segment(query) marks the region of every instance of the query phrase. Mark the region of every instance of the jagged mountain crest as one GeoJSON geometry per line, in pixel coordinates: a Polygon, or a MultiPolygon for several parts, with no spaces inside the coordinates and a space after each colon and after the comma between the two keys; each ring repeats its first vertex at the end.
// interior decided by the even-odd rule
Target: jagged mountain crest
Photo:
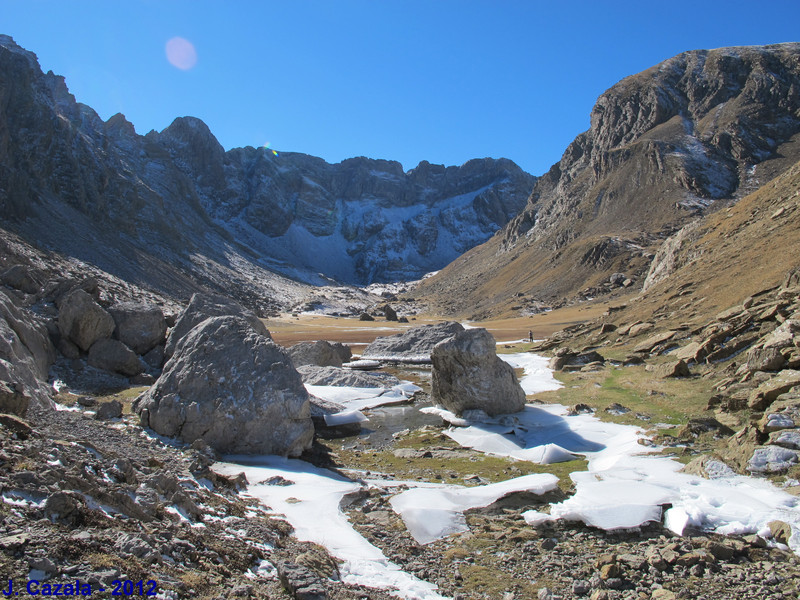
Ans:
{"type": "Polygon", "coordinates": [[[445,264],[467,249],[485,240],[522,209],[536,179],[508,160],[476,159],[456,168],[423,163],[406,173],[398,162],[359,157],[332,164],[300,153],[282,153],[277,158],[263,148],[237,148],[226,152],[202,120],[181,116],[162,131],[140,136],[122,114],[104,121],[90,108],[75,101],[61,76],[41,73],[35,56],[4,36],[0,40],[0,174],[4,183],[0,198],[4,216],[15,220],[20,233],[56,248],[65,247],[81,259],[103,262],[103,268],[146,276],[137,264],[126,263],[127,251],[116,252],[112,232],[124,243],[190,274],[202,271],[200,279],[213,283],[221,269],[233,280],[241,264],[269,279],[275,271],[312,283],[329,282],[331,277],[346,283],[415,279],[445,264]],[[44,222],[56,213],[64,219],[66,229],[86,229],[80,245],[74,235],[50,229],[44,222]],[[87,232],[101,223],[104,229],[96,236],[87,232]]]}

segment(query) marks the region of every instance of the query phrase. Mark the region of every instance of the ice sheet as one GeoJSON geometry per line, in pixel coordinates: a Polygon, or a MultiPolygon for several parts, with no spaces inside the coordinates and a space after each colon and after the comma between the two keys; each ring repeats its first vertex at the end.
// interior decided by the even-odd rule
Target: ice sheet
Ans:
{"type": "MultiPolygon", "coordinates": [[[[724,534],[764,532],[769,521],[780,520],[790,524],[794,533],[788,543],[796,553],[800,553],[800,500],[762,479],[737,475],[723,465],[709,465],[710,479],[680,473],[681,463],[667,457],[647,455],[659,448],[646,448],[637,442],[645,435],[636,427],[601,422],[591,414],[566,415],[566,407],[558,405],[527,405],[524,411],[512,415],[476,420],[464,419],[467,426],[450,428],[446,433],[460,444],[483,452],[538,462],[548,455],[541,450],[552,444],[563,450],[586,456],[589,470],[571,474],[577,492],[565,501],[551,506],[551,518],[575,519],[609,530],[635,527],[649,521],[664,521],[665,525],[680,535],[688,525],[724,534]],[[662,516],[662,507],[671,506],[662,516]]],[[[789,462],[795,459],[774,446],[770,452],[759,454],[751,467],[767,469],[775,461],[789,462]]],[[[544,519],[541,513],[530,511],[524,515],[530,523],[544,519]]],[[[513,365],[518,355],[503,355],[513,365]]]]}
{"type": "Polygon", "coordinates": [[[249,483],[247,492],[286,518],[295,530],[295,536],[302,541],[311,541],[325,546],[333,556],[345,561],[341,570],[342,580],[348,583],[383,589],[396,589],[399,596],[411,600],[445,600],[436,591],[436,586],[403,571],[384,556],[380,550],[371,544],[354,530],[338,506],[346,494],[359,491],[364,486],[303,461],[272,456],[228,456],[225,463],[216,463],[213,469],[228,476],[244,472],[249,483]],[[265,482],[277,476],[292,482],[292,485],[271,485],[265,482]]]}
{"type": "Polygon", "coordinates": [[[402,518],[408,530],[418,543],[425,544],[458,532],[463,532],[469,530],[462,512],[469,509],[486,506],[513,492],[526,491],[536,494],[542,494],[557,487],[558,477],[548,474],[533,474],[497,483],[474,487],[468,487],[448,485],[411,489],[394,496],[390,501],[391,506],[402,518]]]}
{"type": "Polygon", "coordinates": [[[409,382],[403,382],[390,388],[381,387],[375,388],[369,388],[338,386],[329,386],[305,385],[308,392],[315,396],[344,406],[347,412],[358,411],[379,406],[406,402],[421,388],[409,382]]]}
{"type": "Polygon", "coordinates": [[[515,368],[520,368],[524,369],[524,373],[520,380],[520,384],[527,395],[535,394],[541,392],[555,390],[563,387],[561,383],[553,377],[553,372],[549,367],[549,360],[545,357],[533,353],[523,352],[524,353],[498,354],[500,358],[515,368]]]}

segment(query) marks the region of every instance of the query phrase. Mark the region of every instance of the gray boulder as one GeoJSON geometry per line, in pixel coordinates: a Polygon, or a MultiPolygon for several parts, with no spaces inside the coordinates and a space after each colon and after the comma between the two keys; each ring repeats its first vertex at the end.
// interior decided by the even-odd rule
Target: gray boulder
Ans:
{"type": "Polygon", "coordinates": [[[144,355],[156,346],[165,343],[167,327],[166,320],[161,309],[157,306],[132,303],[120,303],[110,308],[109,312],[113,317],[115,324],[114,337],[123,343],[137,354],[144,355]]]}
{"type": "Polygon", "coordinates": [[[525,394],[519,383],[512,367],[497,356],[495,338],[486,330],[481,328],[462,331],[452,338],[435,345],[431,356],[433,364],[431,399],[457,415],[461,415],[465,410],[480,409],[490,415],[506,414],[524,410],[525,394]]]}
{"type": "Polygon", "coordinates": [[[101,403],[97,409],[95,417],[98,420],[106,420],[122,417],[122,404],[116,400],[110,400],[110,401],[101,403]]]}
{"type": "Polygon", "coordinates": [[[452,321],[412,328],[405,332],[385,337],[380,337],[369,344],[362,354],[362,358],[367,359],[425,363],[430,362],[431,356],[434,346],[443,341],[452,338],[465,329],[458,323],[452,321]]]}
{"type": "Polygon", "coordinates": [[[210,317],[227,316],[238,316],[244,318],[257,333],[271,339],[269,332],[261,320],[251,311],[245,308],[233,299],[220,295],[195,293],[189,303],[176,322],[167,339],[165,350],[165,355],[167,359],[173,355],[179,341],[184,337],[196,326],[210,317]]]}
{"type": "Polygon", "coordinates": [[[392,387],[399,384],[400,380],[391,374],[385,373],[357,371],[349,369],[330,366],[322,366],[305,365],[296,368],[307,385],[377,388],[392,387]]]}
{"type": "Polygon", "coordinates": [[[134,410],[140,415],[142,425],[151,427],[157,433],[191,442],[199,439],[220,453],[298,455],[311,445],[314,431],[309,412],[309,397],[287,351],[252,326],[250,320],[233,316],[207,318],[182,338],[157,382],[134,402],[134,410]]]}
{"type": "Polygon", "coordinates": [[[61,335],[74,343],[84,352],[88,351],[95,342],[101,339],[110,338],[115,328],[114,318],[104,309],[87,293],[81,289],[76,289],[62,299],[59,311],[59,328],[61,335]]]}
{"type": "Polygon", "coordinates": [[[101,339],[91,346],[88,355],[88,363],[92,366],[107,371],[118,373],[127,377],[131,377],[140,374],[145,370],[145,366],[136,353],[120,341],[112,339],[101,339]]]}
{"type": "Polygon", "coordinates": [[[24,309],[16,307],[5,293],[0,292],[0,412],[7,412],[24,416],[32,400],[39,407],[52,408],[50,397],[51,388],[46,383],[50,366],[55,358],[55,351],[49,338],[46,327],[35,315],[24,309]]]}
{"type": "Polygon", "coordinates": [[[328,366],[341,367],[343,363],[340,354],[334,346],[329,342],[320,340],[313,342],[301,342],[289,348],[289,353],[296,368],[305,365],[311,365],[323,367],[328,366]]]}
{"type": "Polygon", "coordinates": [[[20,265],[15,265],[0,274],[0,280],[3,284],[28,294],[36,294],[42,290],[43,284],[30,268],[20,265]]]}
{"type": "Polygon", "coordinates": [[[349,345],[339,342],[335,342],[331,344],[341,359],[342,363],[345,363],[350,361],[352,357],[352,351],[349,345]]]}

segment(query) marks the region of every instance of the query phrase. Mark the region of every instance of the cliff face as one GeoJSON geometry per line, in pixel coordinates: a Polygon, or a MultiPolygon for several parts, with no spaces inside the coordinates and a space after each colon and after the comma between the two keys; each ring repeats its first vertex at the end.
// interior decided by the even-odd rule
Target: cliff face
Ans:
{"type": "Polygon", "coordinates": [[[557,303],[572,298],[606,293],[609,275],[620,271],[640,285],[656,246],[668,235],[704,213],[715,210],[722,200],[736,200],[789,167],[800,155],[796,141],[800,128],[800,43],[760,47],[742,47],[684,53],[616,84],[599,98],[592,112],[590,129],[577,137],[567,148],[560,162],[538,180],[524,210],[488,243],[470,252],[426,283],[422,292],[434,301],[458,291],[461,311],[478,304],[482,312],[510,307],[514,294],[524,294],[527,302],[557,303]]]}
{"type": "Polygon", "coordinates": [[[276,157],[267,149],[240,148],[225,152],[203,121],[191,117],[179,118],[163,131],[140,136],[121,114],[103,122],[92,109],[74,101],[61,77],[41,73],[35,56],[16,45],[10,37],[0,35],[0,208],[6,224],[33,242],[70,253],[122,277],[189,294],[188,279],[214,288],[247,287],[254,294],[279,294],[295,285],[274,273],[317,284],[333,278],[349,284],[417,278],[444,265],[469,248],[484,241],[521,210],[536,180],[508,160],[475,159],[458,168],[425,164],[405,173],[397,162],[356,158],[332,165],[309,155],[286,153],[276,157]]]}

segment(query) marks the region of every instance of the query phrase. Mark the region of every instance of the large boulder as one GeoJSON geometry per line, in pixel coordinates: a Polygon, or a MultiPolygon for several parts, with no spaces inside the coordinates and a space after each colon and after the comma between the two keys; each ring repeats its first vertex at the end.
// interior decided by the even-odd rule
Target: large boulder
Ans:
{"type": "Polygon", "coordinates": [[[289,353],[295,366],[298,367],[306,365],[341,367],[343,363],[340,353],[332,344],[326,341],[321,340],[312,342],[301,342],[289,348],[289,353]]]}
{"type": "Polygon", "coordinates": [[[49,338],[46,327],[35,315],[24,309],[15,306],[7,295],[0,291],[0,412],[7,412],[24,416],[31,402],[42,408],[52,408],[50,397],[51,388],[46,383],[50,366],[55,358],[55,351],[49,338]]]}
{"type": "Polygon", "coordinates": [[[115,328],[114,318],[104,309],[86,292],[81,289],[75,289],[61,300],[59,312],[59,328],[61,335],[78,346],[84,352],[88,351],[95,342],[101,339],[110,338],[115,328]]]}
{"type": "Polygon", "coordinates": [[[140,414],[142,425],[150,427],[160,434],[190,442],[200,439],[220,453],[298,455],[311,445],[314,431],[309,412],[309,397],[287,351],[252,326],[247,318],[231,316],[207,318],[182,338],[158,381],[134,403],[134,410],[140,414]]]}
{"type": "Polygon", "coordinates": [[[362,354],[362,358],[367,359],[425,363],[430,362],[433,349],[437,344],[453,337],[464,330],[463,326],[456,322],[444,322],[432,325],[426,325],[410,329],[405,332],[385,337],[379,337],[369,344],[362,354]]]}
{"type": "Polygon", "coordinates": [[[159,345],[165,343],[167,327],[166,320],[162,311],[158,306],[132,303],[120,303],[108,309],[115,322],[115,328],[113,336],[132,350],[137,354],[143,355],[159,345]]]}
{"type": "Polygon", "coordinates": [[[480,409],[491,416],[522,411],[525,404],[525,394],[519,383],[512,367],[497,356],[495,339],[487,330],[480,328],[462,331],[450,339],[439,343],[434,348],[431,356],[433,364],[432,377],[432,400],[457,415],[461,415],[465,410],[480,409]]]}
{"type": "Polygon", "coordinates": [[[393,375],[386,373],[366,372],[337,367],[304,365],[296,368],[307,385],[346,387],[381,388],[393,387],[400,384],[400,380],[393,375]]]}
{"type": "Polygon", "coordinates": [[[134,351],[120,341],[112,339],[101,339],[91,346],[88,355],[88,363],[92,366],[104,370],[117,373],[130,377],[140,374],[145,370],[145,365],[134,351]]]}
{"type": "Polygon", "coordinates": [[[166,342],[165,353],[166,358],[170,358],[174,353],[178,342],[183,338],[196,326],[210,317],[227,316],[238,316],[244,318],[256,332],[265,337],[271,339],[269,332],[261,320],[251,311],[245,308],[233,299],[220,295],[195,293],[192,297],[188,305],[180,315],[169,335],[166,342]]]}

